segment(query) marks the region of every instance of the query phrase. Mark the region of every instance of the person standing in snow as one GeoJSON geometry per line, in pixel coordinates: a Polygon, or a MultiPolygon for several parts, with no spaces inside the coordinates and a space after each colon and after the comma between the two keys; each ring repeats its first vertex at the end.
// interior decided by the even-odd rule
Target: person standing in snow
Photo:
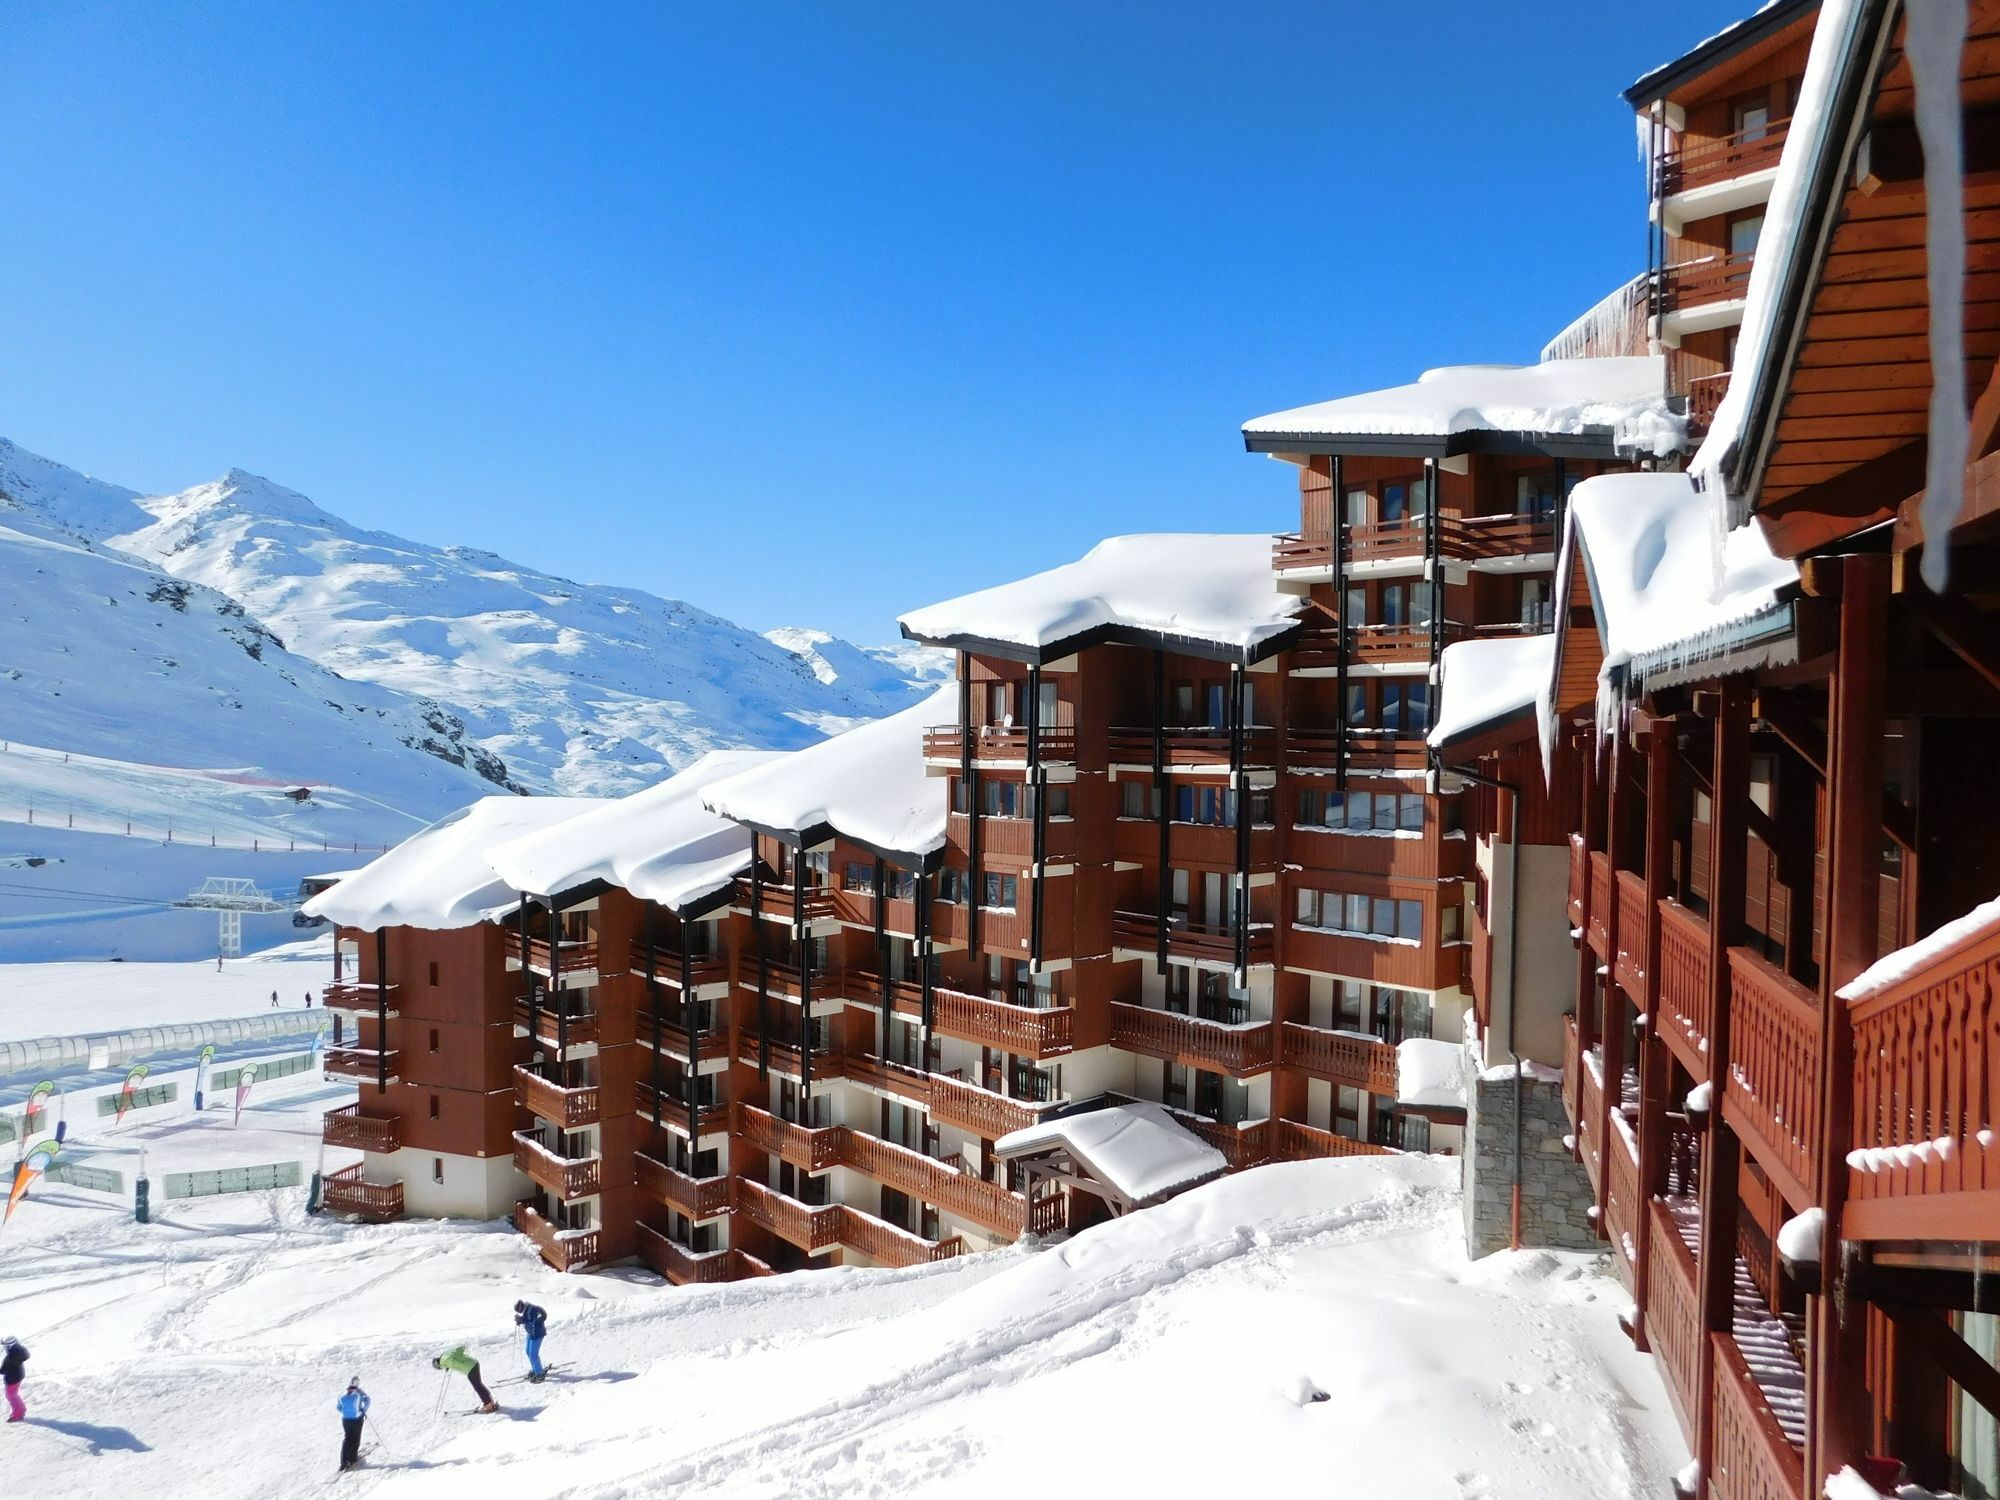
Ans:
{"type": "Polygon", "coordinates": [[[530,1365],[529,1382],[540,1383],[545,1377],[546,1371],[540,1359],[540,1350],[546,1331],[546,1312],[540,1306],[518,1299],[514,1305],[514,1323],[523,1329],[525,1340],[525,1352],[530,1365]]]}
{"type": "Polygon", "coordinates": [[[365,1418],[370,1406],[370,1400],[356,1376],[350,1379],[345,1392],[337,1401],[344,1433],[339,1467],[341,1471],[350,1470],[358,1462],[365,1418]]]}
{"type": "Polygon", "coordinates": [[[278,993],[275,989],[271,992],[270,1001],[271,1008],[279,1008],[279,1002],[278,993]]]}
{"type": "Polygon", "coordinates": [[[25,1420],[26,1410],[20,1391],[29,1350],[14,1337],[10,1335],[0,1339],[0,1386],[4,1386],[5,1397],[9,1410],[8,1423],[25,1420]]]}
{"type": "Polygon", "coordinates": [[[492,1413],[498,1410],[497,1404],[480,1378],[480,1364],[470,1356],[463,1343],[442,1355],[434,1357],[432,1366],[443,1371],[464,1373],[481,1404],[478,1410],[483,1413],[492,1413]]]}

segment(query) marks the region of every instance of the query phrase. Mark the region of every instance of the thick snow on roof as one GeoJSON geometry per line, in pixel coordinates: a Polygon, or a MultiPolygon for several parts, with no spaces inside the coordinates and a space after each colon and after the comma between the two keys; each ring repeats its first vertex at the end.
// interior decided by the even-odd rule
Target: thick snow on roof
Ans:
{"type": "Polygon", "coordinates": [[[928,775],[921,750],[924,728],[957,719],[957,685],[944,686],[913,707],[716,782],[702,790],[702,804],[713,814],[755,827],[797,833],[826,829],[881,853],[915,861],[942,847],[946,836],[947,780],[928,775]]]}
{"type": "Polygon", "coordinates": [[[1272,568],[1271,535],[1147,534],[1109,538],[1079,560],[1023,579],[909,612],[898,621],[906,635],[918,640],[976,648],[980,642],[1047,653],[1095,631],[1162,637],[1248,654],[1293,627],[1300,600],[1277,589],[1272,568]]]}
{"type": "Polygon", "coordinates": [[[1796,564],[1773,554],[1758,527],[1730,532],[1724,540],[1719,577],[1715,559],[1712,507],[1684,474],[1610,474],[1585,480],[1573,493],[1568,522],[1584,554],[1605,645],[1604,672],[1640,659],[1693,653],[1728,629],[1774,608],[1780,591],[1798,578],[1796,564]]]}
{"type": "Polygon", "coordinates": [[[495,847],[492,865],[510,889],[548,896],[601,880],[668,908],[678,908],[724,887],[750,863],[749,841],[742,827],[707,810],[701,794],[719,780],[783,758],[786,752],[733,750],[709,752],[669,779],[632,796],[596,804],[575,817],[495,847]]]}
{"type": "Polygon", "coordinates": [[[516,891],[496,873],[491,854],[498,845],[573,817],[599,804],[599,799],[495,796],[482,799],[434,823],[303,905],[305,914],[324,917],[337,924],[367,930],[403,926],[436,930],[476,926],[487,910],[514,900],[516,891]]]}
{"type": "Polygon", "coordinates": [[[1486,364],[1442,367],[1425,372],[1415,383],[1327,401],[1255,418],[1243,425],[1247,437],[1316,439],[1349,436],[1447,438],[1472,431],[1562,437],[1608,432],[1619,449],[1664,456],[1680,450],[1685,440],[1685,420],[1669,411],[1666,399],[1663,356],[1640,355],[1589,359],[1554,359],[1531,365],[1486,364]]]}
{"type": "Polygon", "coordinates": [[[1417,1038],[1403,1041],[1397,1045],[1397,1105],[1419,1109],[1462,1109],[1466,1107],[1467,1084],[1472,1071],[1464,1044],[1440,1039],[1417,1038]]]}
{"type": "Polygon", "coordinates": [[[995,1142],[995,1153],[1003,1159],[1064,1148],[1095,1177],[1140,1206],[1226,1171],[1227,1162],[1221,1153],[1184,1127],[1162,1105],[1140,1101],[1050,1119],[1008,1134],[995,1142]]]}
{"type": "Polygon", "coordinates": [[[2000,898],[1996,898],[1941,926],[1926,937],[1882,957],[1837,992],[1841,998],[1851,1001],[1866,1000],[1947,960],[1960,951],[2000,932],[2000,898]]]}
{"type": "Polygon", "coordinates": [[[1556,635],[1544,633],[1530,636],[1467,640],[1448,646],[1441,655],[1438,719],[1428,738],[1430,744],[1441,748],[1457,738],[1495,726],[1518,712],[1536,708],[1551,692],[1556,635]]]}

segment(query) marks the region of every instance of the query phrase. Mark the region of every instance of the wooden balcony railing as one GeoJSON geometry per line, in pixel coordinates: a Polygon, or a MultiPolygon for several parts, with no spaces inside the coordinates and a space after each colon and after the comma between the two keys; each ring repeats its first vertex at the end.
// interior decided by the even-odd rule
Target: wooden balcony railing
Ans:
{"type": "Polygon", "coordinates": [[[813,1128],[786,1121],[756,1106],[740,1103],[732,1107],[732,1130],[749,1145],[778,1157],[798,1168],[815,1173],[827,1170],[841,1163],[841,1140],[839,1131],[832,1127],[813,1128]]]}
{"type": "Polygon", "coordinates": [[[1113,1001],[1111,1005],[1111,1044],[1127,1051],[1239,1077],[1268,1071],[1274,1065],[1274,1026],[1268,1022],[1243,1025],[1230,1025],[1113,1001]]]}
{"type": "Polygon", "coordinates": [[[1709,1488],[1718,1500],[1803,1500],[1803,1463],[1799,1451],[1791,1446],[1733,1337],[1717,1331],[1712,1334],[1715,1374],[1713,1399],[1714,1469],[1709,1488]]]}
{"type": "Polygon", "coordinates": [[[1727,390],[1730,376],[1727,372],[1688,379],[1687,384],[1687,420],[1690,433],[1704,433],[1709,428],[1727,390]]]}
{"type": "Polygon", "coordinates": [[[1606,1225],[1616,1271],[1629,1292],[1636,1290],[1636,1267],[1639,1243],[1646,1230],[1644,1216],[1645,1202],[1640,1190],[1636,1156],[1637,1144],[1621,1114],[1614,1112],[1607,1135],[1605,1152],[1609,1178],[1606,1193],[1606,1225]]]}
{"type": "Polygon", "coordinates": [[[930,1078],[918,1068],[859,1053],[849,1053],[845,1059],[843,1076],[851,1081],[927,1108],[931,1099],[930,1078]]]}
{"type": "Polygon", "coordinates": [[[1366,770],[1421,769],[1426,763],[1427,748],[1421,736],[1406,736],[1397,731],[1362,728],[1341,730],[1287,727],[1285,738],[1285,757],[1291,769],[1318,770],[1335,769],[1344,750],[1349,767],[1366,770]]]}
{"type": "Polygon", "coordinates": [[[1797,1210],[1816,1202],[1813,1187],[1820,1118],[1820,1009],[1815,995],[1745,947],[1729,949],[1731,1022],[1729,1049],[1730,1076],[1724,1098],[1729,1121],[1797,1210]]]}
{"type": "MultiPolygon", "coordinates": [[[[974,761],[1026,764],[1029,732],[1026,725],[978,725],[971,728],[974,761]]],[[[926,728],[923,738],[924,759],[957,762],[962,761],[965,731],[957,723],[926,728]]],[[[1066,764],[1075,761],[1076,737],[1073,727],[1043,726],[1039,732],[1039,754],[1043,764],[1066,764]]]]}
{"type": "Polygon", "coordinates": [[[513,1136],[513,1156],[516,1167],[538,1184],[566,1202],[601,1192],[602,1174],[602,1159],[595,1155],[579,1159],[565,1157],[552,1150],[542,1137],[533,1131],[516,1131],[513,1136]]]}
{"type": "Polygon", "coordinates": [[[1564,1037],[1564,1052],[1562,1078],[1562,1096],[1565,1110],[1572,1124],[1576,1124],[1579,1118],[1581,1066],[1581,1058],[1576,1020],[1572,1014],[1563,1017],[1564,1037]]]}
{"type": "MultiPolygon", "coordinates": [[[[1169,922],[1168,953],[1190,960],[1204,960],[1225,965],[1233,963],[1237,944],[1234,929],[1222,924],[1198,924],[1176,917],[1169,922]]],[[[1113,915],[1113,942],[1120,947],[1151,951],[1157,943],[1158,921],[1151,913],[1119,911],[1113,915]]],[[[1269,922],[1251,922],[1248,938],[1249,963],[1255,965],[1271,963],[1274,950],[1274,929],[1269,922]]]]}
{"type": "Polygon", "coordinates": [[[733,1180],[737,1210],[752,1222],[810,1254],[834,1246],[839,1240],[840,1205],[810,1206],[748,1178],[737,1177],[733,1180]]]}
{"type": "MultiPolygon", "coordinates": [[[[680,981],[681,961],[678,949],[669,945],[655,944],[649,947],[642,939],[632,939],[629,950],[629,960],[635,973],[677,989],[680,981]]],[[[727,981],[730,975],[727,956],[705,953],[690,957],[688,965],[690,982],[698,988],[727,981]]]]}
{"type": "Polygon", "coordinates": [[[951,1125],[988,1141],[1035,1123],[1041,1112],[1033,1105],[994,1094],[962,1081],[939,1074],[932,1074],[929,1084],[929,1111],[933,1119],[951,1125]]]}
{"type": "Polygon", "coordinates": [[[1224,1156],[1230,1170],[1242,1170],[1270,1160],[1274,1147],[1272,1124],[1268,1119],[1232,1124],[1173,1108],[1170,1104],[1169,1109],[1180,1123],[1214,1147],[1224,1156]]]}
{"type": "Polygon", "coordinates": [[[549,1046],[579,1046],[593,1044],[599,1040],[599,1016],[592,1005],[573,997],[558,997],[567,1019],[559,1015],[550,997],[545,995],[533,1007],[525,997],[513,1001],[512,1023],[522,1031],[549,1046]]]}
{"type": "Polygon", "coordinates": [[[404,1189],[402,1183],[376,1184],[364,1181],[362,1164],[356,1164],[326,1176],[323,1182],[323,1203],[328,1211],[350,1214],[373,1222],[386,1222],[401,1218],[404,1213],[404,1189]]]}
{"type": "Polygon", "coordinates": [[[740,1279],[744,1273],[738,1263],[740,1252],[725,1250],[696,1254],[649,1226],[642,1223],[636,1226],[638,1254],[643,1262],[675,1285],[705,1285],[740,1279]]]}
{"type": "Polygon", "coordinates": [[[1616,876],[1617,924],[1617,951],[1614,964],[1614,977],[1641,1010],[1647,1008],[1649,979],[1644,964],[1649,909],[1643,877],[1634,872],[1621,870],[1616,876]]]}
{"type": "Polygon", "coordinates": [[[1671,312],[1718,302],[1743,298],[1747,293],[1753,258],[1750,252],[1732,254],[1717,254],[1665,267],[1661,274],[1661,305],[1663,311],[1671,312]]]}
{"type": "Polygon", "coordinates": [[[897,1268],[956,1258],[966,1250],[963,1239],[957,1235],[935,1243],[852,1207],[841,1205],[838,1211],[838,1237],[843,1247],[864,1255],[880,1265],[897,1268]]]}
{"type": "Polygon", "coordinates": [[[1271,1121],[1270,1137],[1273,1158],[1282,1162],[1371,1155],[1398,1155],[1394,1148],[1353,1139],[1290,1120],[1271,1121]]]}
{"type": "Polygon", "coordinates": [[[394,1081],[399,1078],[400,1051],[393,1049],[383,1052],[355,1047],[331,1047],[323,1055],[323,1072],[327,1075],[354,1079],[368,1083],[378,1082],[384,1075],[384,1066],[388,1080],[394,1081]]]}
{"type": "Polygon", "coordinates": [[[1656,1201],[1646,1205],[1647,1232],[1650,1236],[1649,1269],[1645,1312],[1647,1337],[1667,1377],[1666,1384],[1677,1410],[1684,1433],[1692,1435],[1697,1427],[1699,1347],[1703,1335],[1696,1296],[1695,1260],[1667,1205],[1656,1201]]]}
{"type": "Polygon", "coordinates": [[[586,1269],[599,1263],[601,1255],[601,1236],[598,1230],[562,1230],[540,1213],[531,1200],[523,1200],[515,1205],[515,1225],[535,1243],[544,1261],[559,1271],[586,1269]]]}
{"type": "MultiPolygon", "coordinates": [[[[1439,554],[1454,560],[1475,561],[1552,551],[1555,535],[1551,516],[1530,514],[1442,517],[1439,523],[1439,554]]],[[[1424,556],[1429,546],[1427,516],[1416,516],[1388,522],[1348,524],[1345,537],[1347,560],[1350,564],[1415,559],[1424,556]]],[[[1332,534],[1294,533],[1275,538],[1271,565],[1279,572],[1331,569],[1335,550],[1332,534]]]]}
{"type": "Polygon", "coordinates": [[[1864,1240],[1912,1238],[1975,1241],[2000,1239],[2000,1212],[1990,1205],[2000,1187],[2000,937],[1988,932],[1944,952],[1891,985],[1851,1003],[1855,1056],[1853,1137],[1844,1236],[1864,1240]]]}
{"type": "Polygon", "coordinates": [[[1654,977],[1657,995],[1660,1034],[1696,1078],[1705,1076],[1707,1039],[1711,1028],[1708,973],[1710,938],[1707,920],[1668,898],[1661,902],[1661,933],[1659,971],[1654,977]]]}
{"type": "MultiPolygon", "coordinates": [[[[642,1045],[655,1048],[684,1062],[691,1058],[688,1032],[674,1017],[680,1008],[677,1003],[666,1010],[666,1016],[657,1026],[649,1009],[641,1008],[635,1014],[635,1039],[642,1045]]],[[[700,1050],[704,1060],[724,1056],[729,1046],[729,1031],[718,1024],[710,1024],[699,1033],[700,1050]]]]}
{"type": "MultiPolygon", "coordinates": [[[[1226,727],[1170,727],[1164,731],[1162,748],[1168,767],[1228,766],[1232,739],[1226,727]]],[[[1120,765],[1152,765],[1155,754],[1155,731],[1149,727],[1114,727],[1110,732],[1110,759],[1120,765]]],[[[1244,733],[1244,766],[1255,769],[1268,768],[1275,764],[1276,731],[1268,726],[1247,726],[1244,733]]]]}
{"type": "Polygon", "coordinates": [[[516,1090],[524,1104],[538,1117],[567,1129],[574,1129],[596,1123],[600,1117],[600,1091],[594,1086],[568,1088],[542,1077],[523,1065],[516,1065],[513,1070],[516,1090]]]}
{"type": "Polygon", "coordinates": [[[1679,140],[1660,154],[1658,192],[1664,197],[1729,180],[1778,165],[1790,121],[1779,120],[1714,139],[1679,140]]]}
{"type": "MultiPolygon", "coordinates": [[[[558,940],[556,949],[560,973],[567,975],[597,969],[599,965],[598,943],[594,940],[565,940],[558,940]]],[[[528,942],[528,967],[542,974],[550,974],[549,944],[546,938],[531,937],[528,942]]],[[[519,944],[517,938],[510,944],[509,956],[518,962],[519,944]]]]}
{"type": "Polygon", "coordinates": [[[1603,1086],[1600,1054],[1593,1048],[1580,1056],[1578,1109],[1575,1127],[1581,1159],[1593,1188],[1599,1187],[1602,1181],[1603,1161],[1603,1086]]]}
{"type": "Polygon", "coordinates": [[[1584,922],[1588,875],[1587,849],[1582,834],[1574,833],[1569,836],[1569,862],[1568,913],[1572,929],[1582,929],[1584,922]]]}
{"type": "Polygon", "coordinates": [[[894,1189],[995,1232],[1018,1236],[1026,1230],[1027,1203],[1023,1197],[975,1175],[902,1146],[855,1131],[842,1130],[840,1163],[894,1189]]]}
{"type": "Polygon", "coordinates": [[[732,1201],[731,1179],[727,1175],[707,1178],[698,1178],[682,1172],[642,1151],[634,1156],[636,1184],[640,1192],[661,1204],[697,1221],[713,1218],[729,1212],[732,1201]]]}
{"type": "Polygon", "coordinates": [[[1609,962],[1608,940],[1613,892],[1612,871],[1606,852],[1592,849],[1589,854],[1589,878],[1590,884],[1587,929],[1588,944],[1601,960],[1609,962]]]}
{"type": "Polygon", "coordinates": [[[1044,1058],[1073,1051],[1075,1008],[1066,1005],[1041,1008],[1019,1006],[953,990],[933,989],[933,1011],[936,1028],[946,1035],[1027,1057],[1044,1058]]]}
{"type": "Polygon", "coordinates": [[[322,1141],[326,1145],[380,1154],[394,1153],[400,1147],[399,1120],[394,1117],[377,1118],[361,1114],[359,1104],[353,1104],[327,1112],[322,1119],[322,1141]]]}
{"type": "Polygon", "coordinates": [[[400,1014],[396,997],[399,986],[393,983],[386,986],[356,982],[335,982],[322,989],[322,1008],[355,1012],[373,1017],[381,1015],[380,1002],[385,988],[389,999],[387,1018],[395,1020],[400,1014]]]}
{"type": "MultiPolygon", "coordinates": [[[[794,922],[794,892],[789,883],[774,878],[764,883],[760,894],[762,915],[766,920],[794,922]]],[[[837,893],[826,887],[808,887],[804,894],[803,913],[797,920],[808,924],[836,920],[839,915],[837,893]]],[[[738,877],[735,883],[733,905],[747,914],[751,906],[752,882],[746,877],[738,877]]],[[[745,966],[743,976],[754,982],[754,964],[745,966]]]]}
{"type": "Polygon", "coordinates": [[[1375,1038],[1287,1022],[1280,1027],[1281,1060],[1284,1065],[1304,1071],[1320,1079],[1393,1099],[1397,1091],[1397,1053],[1394,1047],[1375,1038]]]}

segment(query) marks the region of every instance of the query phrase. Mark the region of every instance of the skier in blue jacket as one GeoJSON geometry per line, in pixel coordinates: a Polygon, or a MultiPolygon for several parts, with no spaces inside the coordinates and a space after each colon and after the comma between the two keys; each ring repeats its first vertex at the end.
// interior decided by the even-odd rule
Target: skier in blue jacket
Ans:
{"type": "Polygon", "coordinates": [[[514,1322],[523,1330],[525,1337],[525,1351],[531,1369],[527,1379],[532,1383],[540,1383],[546,1377],[546,1370],[540,1358],[540,1350],[546,1331],[547,1313],[540,1306],[518,1299],[514,1305],[514,1322]]]}
{"type": "Polygon", "coordinates": [[[341,1453],[340,1470],[345,1471],[354,1467],[358,1461],[364,1423],[370,1404],[370,1399],[361,1386],[358,1377],[351,1378],[346,1390],[336,1403],[342,1420],[344,1435],[341,1453]]]}

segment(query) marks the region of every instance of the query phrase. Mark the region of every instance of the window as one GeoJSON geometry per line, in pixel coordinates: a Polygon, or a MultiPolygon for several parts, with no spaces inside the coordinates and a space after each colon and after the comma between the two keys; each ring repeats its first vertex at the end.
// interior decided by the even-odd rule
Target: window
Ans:
{"type": "Polygon", "coordinates": [[[1368,726],[1369,720],[1367,696],[1365,686],[1358,684],[1350,684],[1347,689],[1344,711],[1345,721],[1350,728],[1363,728],[1368,726]]]}
{"type": "Polygon", "coordinates": [[[1728,223],[1728,252],[1732,255],[1752,255],[1757,247],[1764,220],[1762,212],[1733,217],[1728,223]]]}
{"type": "Polygon", "coordinates": [[[907,869],[891,867],[885,869],[885,895],[888,900],[914,900],[917,877],[915,872],[907,869]]]}
{"type": "Polygon", "coordinates": [[[434,1093],[428,1096],[428,1118],[433,1121],[440,1120],[440,1096],[434,1093]]]}
{"type": "Polygon", "coordinates": [[[970,802],[968,785],[962,778],[955,776],[950,779],[951,793],[951,813],[964,815],[970,812],[970,802]]]}
{"type": "Polygon", "coordinates": [[[1733,107],[1733,132],[1740,141],[1747,144],[1764,139],[1771,123],[1770,97],[1768,93],[1761,92],[1735,100],[1733,107]]]}
{"type": "Polygon", "coordinates": [[[1398,799],[1398,827],[1405,831],[1421,831],[1424,823],[1424,797],[1420,794],[1401,794],[1398,799]]]}
{"type": "Polygon", "coordinates": [[[1042,681],[1039,685],[1037,710],[1039,724],[1044,727],[1055,727],[1058,723],[1058,693],[1056,684],[1049,681],[1042,681]]]}
{"type": "Polygon", "coordinates": [[[1125,818],[1145,819],[1156,815],[1157,798],[1151,795],[1153,790],[1149,785],[1133,781],[1126,781],[1121,784],[1121,804],[1120,815],[1125,818]]]}
{"type": "Polygon", "coordinates": [[[1422,940],[1422,903],[1414,900],[1400,900],[1396,902],[1397,911],[1396,936],[1403,939],[1422,940]]]}
{"type": "Polygon", "coordinates": [[[1368,523],[1370,495],[1367,489],[1349,489],[1345,494],[1344,521],[1350,525],[1363,525],[1368,523]]]}
{"type": "Polygon", "coordinates": [[[944,866],[939,873],[939,884],[938,897],[941,901],[955,904],[964,902],[966,893],[966,872],[962,869],[951,866],[944,866]]]}
{"type": "Polygon", "coordinates": [[[1024,784],[1016,781],[995,778],[982,782],[982,804],[984,813],[989,816],[1012,818],[1021,816],[1021,796],[1024,784]]]}
{"type": "Polygon", "coordinates": [[[1520,591],[1521,596],[1520,621],[1522,625],[1534,630],[1545,630],[1551,627],[1550,582],[1547,578],[1529,578],[1521,580],[1520,591]]]}
{"type": "Polygon", "coordinates": [[[1178,682],[1173,685],[1172,693],[1173,705],[1173,722],[1178,725],[1189,726],[1195,724],[1195,688],[1193,682],[1178,682]]]}
{"type": "Polygon", "coordinates": [[[995,872],[985,872],[982,882],[982,905],[991,909],[1012,910],[1016,907],[1017,891],[1017,877],[995,872]]]}
{"type": "Polygon", "coordinates": [[[1444,944],[1456,943],[1462,939],[1462,919],[1460,906],[1453,905],[1440,909],[1440,941],[1444,944]]]}
{"type": "Polygon", "coordinates": [[[442,1157],[433,1157],[433,1183],[441,1185],[445,1182],[444,1171],[444,1163],[442,1157]]]}
{"type": "Polygon", "coordinates": [[[440,980],[440,971],[438,962],[432,960],[428,966],[428,980],[430,987],[438,987],[440,980]]]}
{"type": "Polygon", "coordinates": [[[436,1054],[440,1051],[440,1031],[436,1028],[430,1028],[428,1034],[429,1053],[436,1054]]]}
{"type": "Polygon", "coordinates": [[[1403,522],[1409,514],[1409,487],[1406,483],[1399,482],[1382,485],[1379,518],[1384,525],[1403,522]]]}
{"type": "Polygon", "coordinates": [[[1046,815],[1050,818],[1067,818],[1071,816],[1070,805],[1070,788],[1066,785],[1044,787],[1044,794],[1046,801],[1046,815]]]}
{"type": "Polygon", "coordinates": [[[1011,724],[1013,715],[1012,683],[996,680],[987,685],[987,723],[998,725],[1011,724]]]}
{"type": "Polygon", "coordinates": [[[874,868],[871,863],[850,861],[845,863],[843,869],[843,887],[850,891],[871,894],[875,892],[874,868]]]}

